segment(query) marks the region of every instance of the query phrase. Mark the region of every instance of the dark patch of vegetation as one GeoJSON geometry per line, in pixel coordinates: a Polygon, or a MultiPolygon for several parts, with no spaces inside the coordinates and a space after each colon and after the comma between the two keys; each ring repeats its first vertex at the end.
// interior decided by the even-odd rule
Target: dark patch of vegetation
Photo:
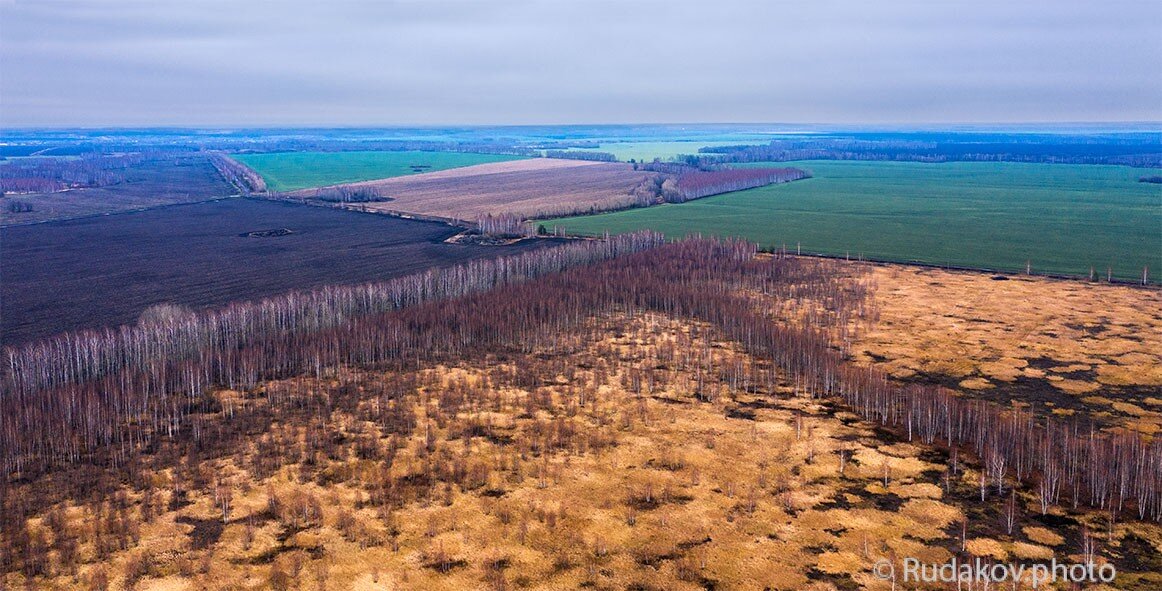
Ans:
{"type": "Polygon", "coordinates": [[[216,543],[225,529],[225,524],[219,519],[198,519],[187,516],[182,516],[176,519],[177,523],[194,526],[190,534],[192,548],[196,550],[201,550],[210,547],[216,543]]]}
{"type": "Polygon", "coordinates": [[[857,591],[862,588],[859,584],[854,581],[850,575],[846,574],[836,574],[826,573],[814,567],[806,572],[807,578],[813,581],[817,581],[829,583],[840,591],[857,591]]]}
{"type": "Polygon", "coordinates": [[[815,505],[814,509],[821,511],[833,509],[843,509],[845,510],[855,508],[855,504],[851,503],[847,496],[847,491],[843,490],[838,490],[833,494],[831,498],[815,505]]]}
{"type": "Polygon", "coordinates": [[[274,237],[287,236],[296,232],[288,228],[279,228],[277,229],[264,230],[245,232],[238,235],[242,237],[274,237]]]}
{"type": "Polygon", "coordinates": [[[1129,571],[1162,573],[1162,556],[1150,542],[1133,533],[1129,533],[1121,539],[1116,552],[1117,564],[1121,569],[1129,571]]]}
{"type": "Polygon", "coordinates": [[[545,153],[545,157],[549,158],[607,162],[617,162],[617,157],[612,153],[596,151],[548,150],[545,153]]]}
{"type": "Polygon", "coordinates": [[[315,193],[315,199],[330,203],[367,203],[388,202],[394,199],[384,194],[378,188],[372,187],[348,186],[341,186],[318,189],[315,193]]]}
{"type": "Polygon", "coordinates": [[[1070,329],[1084,332],[1088,335],[1092,336],[1096,336],[1108,331],[1109,329],[1107,325],[1104,323],[1098,323],[1091,326],[1074,323],[1065,323],[1065,326],[1070,329]]]}
{"type": "Polygon", "coordinates": [[[18,200],[9,200],[7,204],[6,209],[10,214],[30,213],[34,211],[34,206],[30,202],[18,200]]]}
{"type": "Polygon", "coordinates": [[[741,419],[743,420],[754,421],[756,417],[755,412],[736,407],[727,408],[726,415],[728,418],[741,419]]]}

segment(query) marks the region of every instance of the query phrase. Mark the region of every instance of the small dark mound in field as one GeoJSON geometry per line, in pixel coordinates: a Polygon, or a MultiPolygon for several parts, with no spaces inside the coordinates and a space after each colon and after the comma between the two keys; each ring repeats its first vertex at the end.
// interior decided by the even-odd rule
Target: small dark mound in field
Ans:
{"type": "Polygon", "coordinates": [[[277,229],[263,230],[247,232],[238,235],[241,237],[262,237],[260,238],[287,236],[296,232],[288,228],[279,228],[277,229]]]}
{"type": "Polygon", "coordinates": [[[992,280],[997,281],[1006,281],[1010,279],[1006,276],[1002,275],[996,275],[991,277],[992,280]]]}
{"type": "Polygon", "coordinates": [[[216,543],[224,530],[225,525],[221,520],[213,519],[198,519],[186,516],[176,518],[176,522],[182,524],[192,525],[194,529],[190,534],[192,547],[195,549],[204,549],[216,543]]]}

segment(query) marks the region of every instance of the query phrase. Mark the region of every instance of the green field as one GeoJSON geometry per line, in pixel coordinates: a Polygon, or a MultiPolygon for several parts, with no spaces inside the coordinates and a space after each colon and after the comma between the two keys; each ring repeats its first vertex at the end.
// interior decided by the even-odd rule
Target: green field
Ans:
{"type": "Polygon", "coordinates": [[[792,251],[800,242],[804,252],[857,256],[894,261],[911,261],[1004,270],[1023,270],[1029,260],[1035,272],[1086,275],[1092,265],[1102,275],[1108,266],[1121,279],[1140,279],[1143,267],[1149,265],[1152,282],[1162,278],[1162,186],[1137,182],[1139,177],[1156,171],[1116,166],[1000,163],[940,163],[808,161],[786,164],[811,170],[815,178],[711,197],[679,205],[665,205],[599,215],[545,221],[545,226],[560,226],[577,233],[624,232],[648,227],[676,238],[692,233],[744,237],[768,248],[786,244],[792,251]]]}
{"type": "Polygon", "coordinates": [[[348,152],[290,152],[247,154],[235,154],[234,158],[257,171],[265,180],[271,191],[286,191],[344,183],[393,177],[480,164],[522,159],[518,156],[452,152],[390,151],[352,151],[348,152]],[[412,167],[424,165],[429,168],[417,169],[412,167]]]}

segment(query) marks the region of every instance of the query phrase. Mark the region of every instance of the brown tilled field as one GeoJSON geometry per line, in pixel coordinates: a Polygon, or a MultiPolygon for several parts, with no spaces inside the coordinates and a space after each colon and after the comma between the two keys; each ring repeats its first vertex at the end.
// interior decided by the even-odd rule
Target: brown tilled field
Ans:
{"type": "MultiPolygon", "coordinates": [[[[375,188],[393,200],[387,202],[366,204],[367,210],[416,214],[446,218],[473,220],[492,214],[512,214],[524,217],[542,217],[626,207],[633,202],[632,191],[655,173],[634,170],[629,164],[537,158],[533,159],[477,165],[423,174],[342,185],[353,188],[375,188]]],[[[316,194],[315,188],[288,193],[293,197],[311,198],[316,194]]]]}

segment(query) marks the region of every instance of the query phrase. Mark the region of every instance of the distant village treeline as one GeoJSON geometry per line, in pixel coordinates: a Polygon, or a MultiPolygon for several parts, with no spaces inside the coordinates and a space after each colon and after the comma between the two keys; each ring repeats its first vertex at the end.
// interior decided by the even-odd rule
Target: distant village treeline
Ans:
{"type": "Polygon", "coordinates": [[[1126,138],[1058,137],[1034,136],[1019,142],[1010,136],[974,138],[970,135],[958,141],[910,136],[901,138],[886,137],[872,139],[840,138],[778,139],[767,144],[703,147],[698,154],[685,156],[683,160],[691,164],[732,163],[809,160],[849,160],[947,162],[957,161],[1092,164],[1125,165],[1139,167],[1162,167],[1162,139],[1156,136],[1126,138]]]}
{"type": "Polygon", "coordinates": [[[111,185],[124,181],[126,170],[145,161],[159,157],[157,153],[136,153],[119,155],[88,154],[75,158],[33,157],[9,161],[0,167],[0,193],[49,193],[74,188],[87,188],[111,185]]]}

